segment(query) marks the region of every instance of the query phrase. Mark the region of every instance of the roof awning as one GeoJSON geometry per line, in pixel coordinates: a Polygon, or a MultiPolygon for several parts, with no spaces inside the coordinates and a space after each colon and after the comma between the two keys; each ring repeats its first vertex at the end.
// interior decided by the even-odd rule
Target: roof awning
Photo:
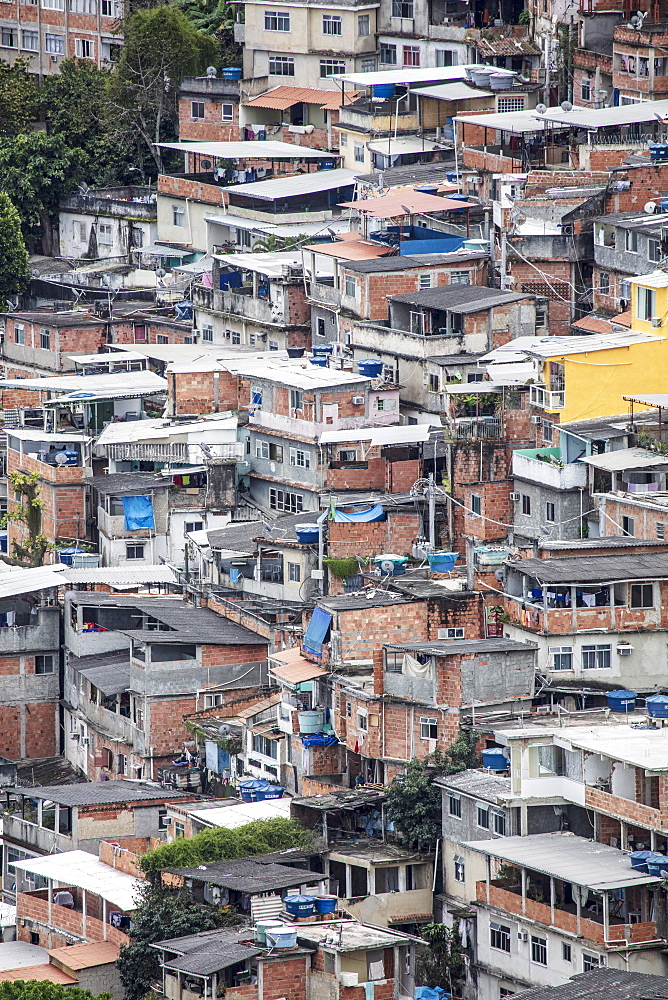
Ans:
{"type": "Polygon", "coordinates": [[[297,648],[270,655],[270,674],[292,686],[309,681],[321,676],[325,676],[328,672],[320,666],[311,662],[301,655],[299,648],[297,648]]]}
{"type": "Polygon", "coordinates": [[[668,394],[658,393],[660,394],[637,395],[631,396],[623,396],[622,398],[627,401],[645,405],[650,407],[663,408],[668,408],[668,394]]]}
{"type": "Polygon", "coordinates": [[[476,207],[473,203],[457,199],[440,197],[419,191],[404,191],[397,193],[391,192],[382,196],[340,203],[340,207],[353,208],[362,214],[377,218],[391,218],[420,213],[427,213],[453,211],[459,211],[476,207]]]}
{"type": "Polygon", "coordinates": [[[11,597],[64,585],[68,582],[67,577],[63,575],[66,569],[65,564],[22,569],[13,569],[5,574],[0,575],[0,600],[11,597]]]}
{"type": "Polygon", "coordinates": [[[167,257],[184,258],[199,252],[193,249],[176,248],[152,243],[140,248],[133,249],[133,252],[140,254],[167,257]]]}
{"type": "Polygon", "coordinates": [[[630,448],[617,450],[606,453],[580,457],[579,461],[603,471],[612,472],[645,468],[668,466],[668,455],[661,455],[642,448],[630,448]]]}
{"type": "Polygon", "coordinates": [[[97,856],[81,850],[75,850],[57,854],[52,854],[9,863],[15,869],[36,874],[64,885],[76,886],[97,895],[125,911],[131,911],[137,908],[141,888],[145,883],[141,880],[118,870],[100,861],[97,856]]]}
{"type": "Polygon", "coordinates": [[[129,690],[129,669],[125,670],[117,664],[112,666],[94,666],[79,670],[80,674],[103,693],[104,697],[111,697],[129,690]]]}
{"type": "Polygon", "coordinates": [[[373,259],[395,254],[395,248],[365,241],[343,240],[338,240],[330,243],[305,245],[303,249],[338,259],[351,261],[373,259]]]}
{"type": "Polygon", "coordinates": [[[221,142],[217,141],[164,143],[155,144],[164,148],[216,158],[233,159],[281,159],[294,160],[332,158],[332,152],[271,140],[249,140],[234,142],[221,142]]]}

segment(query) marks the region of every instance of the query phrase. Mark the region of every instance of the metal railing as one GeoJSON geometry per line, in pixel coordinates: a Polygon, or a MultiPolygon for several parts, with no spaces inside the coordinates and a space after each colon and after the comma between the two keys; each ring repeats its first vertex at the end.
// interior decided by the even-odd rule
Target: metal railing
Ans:
{"type": "Polygon", "coordinates": [[[546,410],[564,409],[565,405],[565,390],[550,390],[547,386],[538,384],[530,385],[530,403],[546,410]]]}

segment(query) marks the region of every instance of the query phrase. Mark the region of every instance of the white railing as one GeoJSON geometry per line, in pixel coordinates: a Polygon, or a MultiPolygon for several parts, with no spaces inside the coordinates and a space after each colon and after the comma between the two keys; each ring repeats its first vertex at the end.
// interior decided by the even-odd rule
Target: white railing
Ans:
{"type": "Polygon", "coordinates": [[[556,410],[565,408],[565,393],[563,390],[559,391],[552,391],[547,386],[538,384],[530,385],[530,402],[534,405],[546,410],[556,410]]]}

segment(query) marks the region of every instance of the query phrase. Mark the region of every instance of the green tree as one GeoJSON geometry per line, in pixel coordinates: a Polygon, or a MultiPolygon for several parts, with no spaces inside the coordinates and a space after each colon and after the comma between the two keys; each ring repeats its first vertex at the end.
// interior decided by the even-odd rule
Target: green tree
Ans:
{"type": "Polygon", "coordinates": [[[173,140],[177,136],[178,120],[178,87],[184,77],[202,72],[216,57],[216,44],[212,39],[195,28],[183,11],[171,6],[162,6],[149,9],[141,9],[129,15],[123,23],[124,45],[109,82],[108,95],[111,133],[121,140],[133,133],[138,136],[145,156],[153,160],[154,171],[162,172],[163,158],[157,143],[173,140]]]}
{"type": "Polygon", "coordinates": [[[24,473],[16,470],[8,474],[7,479],[13,493],[22,499],[11,501],[12,505],[1,521],[4,528],[9,521],[20,522],[26,526],[27,535],[23,543],[13,542],[14,561],[18,564],[28,567],[35,567],[43,564],[45,554],[51,547],[51,543],[42,533],[42,518],[43,504],[38,473],[24,473]]]}
{"type": "Polygon", "coordinates": [[[168,887],[157,881],[146,885],[142,892],[138,907],[133,915],[133,928],[128,932],[131,939],[129,944],[121,947],[117,965],[125,993],[125,1000],[141,1000],[149,991],[151,983],[160,978],[158,952],[148,946],[157,941],[213,929],[220,924],[218,911],[212,906],[198,902],[189,890],[168,887]]]}
{"type": "Polygon", "coordinates": [[[145,873],[155,873],[170,868],[185,868],[212,861],[261,855],[286,848],[307,846],[312,840],[312,833],[300,826],[296,821],[278,818],[270,820],[258,820],[233,830],[218,828],[202,831],[191,838],[180,838],[143,855],[140,864],[145,873]]]}
{"type": "Polygon", "coordinates": [[[53,231],[60,200],[74,189],[80,177],[84,153],[79,149],[70,147],[66,139],[59,135],[50,136],[43,132],[32,132],[12,138],[0,139],[0,189],[8,195],[19,213],[26,242],[32,248],[40,239],[44,254],[56,254],[58,249],[58,240],[53,231]]]}
{"type": "Polygon", "coordinates": [[[430,947],[421,949],[417,960],[416,981],[421,985],[441,988],[456,996],[461,996],[461,991],[465,978],[466,969],[463,955],[464,951],[458,929],[450,929],[444,925],[431,923],[424,926],[421,932],[422,937],[430,947]]]}
{"type": "Polygon", "coordinates": [[[0,192],[0,311],[7,309],[7,300],[9,296],[17,295],[24,290],[30,278],[30,271],[28,263],[28,256],[21,228],[21,220],[17,211],[10,199],[5,193],[0,192]]]}
{"type": "MultiPolygon", "coordinates": [[[[31,980],[7,981],[0,983],[0,1000],[112,1000],[112,994],[108,992],[103,992],[96,996],[89,991],[44,981],[31,980]]],[[[30,969],[26,968],[26,975],[29,975],[30,969]]]]}
{"type": "Polygon", "coordinates": [[[238,12],[243,12],[243,7],[238,7],[229,0],[176,0],[176,4],[186,15],[196,28],[216,41],[218,48],[217,62],[221,66],[240,66],[243,56],[242,47],[234,40],[234,28],[238,12]]]}
{"type": "Polygon", "coordinates": [[[298,248],[305,243],[309,241],[310,237],[303,235],[297,235],[293,237],[280,237],[273,233],[267,235],[253,244],[253,252],[264,252],[287,251],[294,248],[298,248]]]}
{"type": "Polygon", "coordinates": [[[22,57],[18,57],[12,65],[0,59],[0,137],[14,137],[28,130],[35,118],[36,89],[33,76],[28,72],[29,62],[22,57]]]}
{"type": "Polygon", "coordinates": [[[409,841],[416,841],[419,845],[427,846],[436,842],[442,833],[441,812],[441,791],[433,783],[434,777],[453,774],[477,765],[476,745],[477,733],[463,731],[446,751],[437,750],[431,755],[423,759],[413,759],[408,763],[405,773],[395,778],[390,786],[387,803],[388,816],[409,841]]]}

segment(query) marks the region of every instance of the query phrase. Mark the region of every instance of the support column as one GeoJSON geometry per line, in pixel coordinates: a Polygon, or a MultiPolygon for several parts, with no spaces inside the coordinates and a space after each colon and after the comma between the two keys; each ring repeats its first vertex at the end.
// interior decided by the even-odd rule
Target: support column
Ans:
{"type": "Polygon", "coordinates": [[[526,906],[527,884],[528,883],[526,869],[523,867],[521,870],[521,878],[522,900],[522,914],[526,916],[526,906]]]}
{"type": "Polygon", "coordinates": [[[604,892],[602,897],[603,911],[604,937],[604,942],[608,943],[609,937],[609,897],[607,892],[604,892]]]}
{"type": "Polygon", "coordinates": [[[554,877],[550,876],[550,899],[551,919],[551,923],[554,927],[555,917],[555,882],[554,877]]]}

